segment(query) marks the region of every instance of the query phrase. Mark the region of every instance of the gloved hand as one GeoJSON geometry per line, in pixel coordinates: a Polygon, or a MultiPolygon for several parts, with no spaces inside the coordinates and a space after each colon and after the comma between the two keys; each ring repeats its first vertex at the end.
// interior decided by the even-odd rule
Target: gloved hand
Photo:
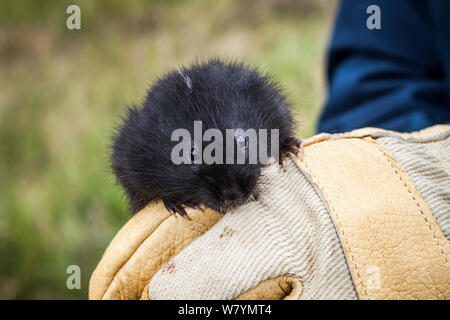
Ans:
{"type": "Polygon", "coordinates": [[[240,207],[226,215],[207,232],[176,256],[154,276],[149,285],[149,299],[232,299],[236,298],[253,299],[358,299],[353,285],[348,267],[334,226],[322,200],[306,177],[297,166],[295,160],[287,159],[284,170],[280,170],[278,165],[272,165],[266,168],[260,182],[258,199],[240,207]]]}
{"type": "Polygon", "coordinates": [[[450,153],[450,126],[440,125],[413,133],[398,133],[372,128],[366,128],[343,134],[316,136],[306,140],[303,159],[292,156],[286,162],[285,171],[280,171],[278,164],[269,166],[260,179],[258,200],[246,204],[223,216],[210,209],[187,209],[189,219],[169,214],[160,201],[152,203],[132,218],[119,232],[110,244],[91,278],[89,294],[91,299],[360,299],[450,299],[450,233],[448,161],[450,153]]]}

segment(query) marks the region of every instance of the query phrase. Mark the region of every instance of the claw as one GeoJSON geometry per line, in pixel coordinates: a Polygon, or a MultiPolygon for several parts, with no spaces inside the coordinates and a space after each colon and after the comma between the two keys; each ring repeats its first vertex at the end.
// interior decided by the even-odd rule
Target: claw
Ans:
{"type": "Polygon", "coordinates": [[[258,193],[254,192],[256,193],[251,194],[248,199],[249,203],[250,202],[258,200],[258,193]]]}
{"type": "Polygon", "coordinates": [[[185,210],[181,205],[182,204],[174,204],[165,200],[163,201],[166,208],[171,214],[175,214],[175,216],[177,212],[181,217],[187,217],[189,220],[189,218],[185,210]]]}
{"type": "Polygon", "coordinates": [[[286,169],[286,161],[285,156],[286,158],[287,154],[286,155],[282,153],[279,158],[279,163],[281,167],[283,170],[284,172],[286,169]]]}

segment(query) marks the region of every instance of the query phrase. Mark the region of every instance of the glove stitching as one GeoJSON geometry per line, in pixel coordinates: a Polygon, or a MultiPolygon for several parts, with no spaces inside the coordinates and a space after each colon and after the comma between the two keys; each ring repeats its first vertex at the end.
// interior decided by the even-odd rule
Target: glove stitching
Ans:
{"type": "Polygon", "coordinates": [[[364,285],[362,278],[359,271],[352,252],[351,251],[349,243],[347,238],[345,235],[344,229],[339,217],[333,204],[329,199],[328,195],[324,187],[317,181],[319,181],[312,171],[303,159],[299,159],[305,166],[305,167],[313,179],[313,181],[319,188],[321,190],[326,201],[329,205],[330,209],[334,214],[335,220],[338,225],[341,235],[341,239],[345,242],[346,247],[348,250],[349,255],[348,255],[351,265],[355,271],[357,280],[360,284],[363,292],[365,296],[368,296],[367,290],[364,285]]]}

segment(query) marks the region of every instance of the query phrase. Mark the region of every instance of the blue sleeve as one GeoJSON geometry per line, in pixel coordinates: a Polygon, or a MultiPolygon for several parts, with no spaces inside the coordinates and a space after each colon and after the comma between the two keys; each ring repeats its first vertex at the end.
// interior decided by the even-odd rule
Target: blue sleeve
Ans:
{"type": "Polygon", "coordinates": [[[371,126],[400,131],[415,131],[431,125],[450,121],[450,1],[444,0],[423,1],[391,0],[380,1],[374,0],[342,0],[338,9],[335,25],[328,51],[327,66],[328,93],[326,102],[317,127],[320,132],[343,132],[357,128],[371,126]],[[369,30],[366,26],[366,20],[371,15],[366,13],[367,7],[374,4],[379,5],[381,14],[381,29],[369,30]]]}

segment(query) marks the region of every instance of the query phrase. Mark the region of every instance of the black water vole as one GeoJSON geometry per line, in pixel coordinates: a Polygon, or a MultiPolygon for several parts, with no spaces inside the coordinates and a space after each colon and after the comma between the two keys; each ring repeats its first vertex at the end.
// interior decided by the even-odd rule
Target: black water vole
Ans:
{"type": "MultiPolygon", "coordinates": [[[[183,206],[195,207],[201,204],[223,213],[235,206],[244,203],[254,194],[263,163],[249,164],[249,136],[235,135],[233,148],[244,150],[246,164],[219,164],[193,163],[174,164],[172,151],[178,142],[172,140],[172,135],[176,129],[184,128],[193,135],[195,121],[201,121],[203,134],[208,129],[217,129],[226,136],[226,129],[268,129],[278,129],[279,153],[290,152],[296,153],[299,140],[292,138],[294,123],[285,98],[278,86],[267,76],[261,76],[257,70],[239,63],[224,63],[217,60],[212,60],[204,64],[198,64],[168,73],[157,81],[150,89],[143,105],[131,107],[113,139],[112,168],[118,180],[128,195],[132,211],[137,212],[154,199],[162,199],[167,209],[173,213],[186,214],[183,206]]],[[[195,161],[199,156],[199,151],[206,147],[207,142],[202,141],[199,148],[198,142],[193,142],[188,155],[195,161]]],[[[227,148],[222,155],[226,159],[227,148]]],[[[268,142],[272,131],[268,131],[268,142]]],[[[268,146],[269,153],[272,146],[268,146]]]]}

